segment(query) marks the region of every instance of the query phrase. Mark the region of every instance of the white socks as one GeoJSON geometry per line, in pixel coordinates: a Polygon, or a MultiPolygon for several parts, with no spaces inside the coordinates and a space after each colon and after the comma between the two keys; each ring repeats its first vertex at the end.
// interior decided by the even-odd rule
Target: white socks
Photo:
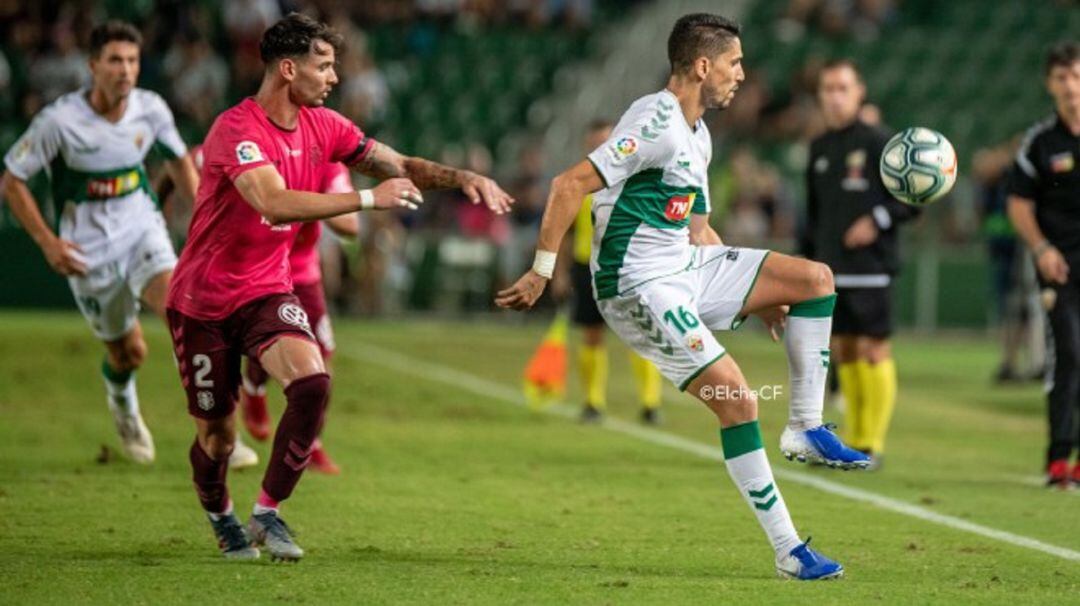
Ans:
{"type": "Polygon", "coordinates": [[[108,398],[110,409],[119,409],[129,416],[139,415],[139,404],[135,384],[134,371],[119,373],[114,370],[105,362],[102,367],[102,372],[108,398]]]}
{"type": "Polygon", "coordinates": [[[789,361],[790,390],[789,427],[794,430],[807,430],[821,425],[827,376],[829,364],[829,346],[832,324],[832,316],[836,295],[832,294],[792,305],[789,312],[785,333],[785,345],[789,361]]]}
{"type": "Polygon", "coordinates": [[[757,420],[721,429],[721,437],[726,466],[733,481],[755,515],[769,539],[778,559],[782,558],[802,542],[795,529],[784,500],[776,484],[762,444],[757,420]]]}
{"type": "Polygon", "coordinates": [[[219,513],[207,512],[208,517],[213,521],[219,521],[221,518],[232,514],[234,510],[232,500],[230,499],[225,510],[225,511],[219,513]]]}
{"type": "Polygon", "coordinates": [[[253,508],[253,515],[260,515],[272,512],[277,516],[278,508],[265,506],[258,503],[256,503],[253,508]]]}

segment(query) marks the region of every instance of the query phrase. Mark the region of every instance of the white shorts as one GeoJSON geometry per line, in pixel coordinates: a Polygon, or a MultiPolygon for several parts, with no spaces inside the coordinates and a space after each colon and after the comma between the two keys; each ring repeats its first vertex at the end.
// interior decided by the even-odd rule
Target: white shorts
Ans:
{"type": "Polygon", "coordinates": [[[655,364],[665,377],[683,390],[710,365],[725,354],[725,348],[713,337],[712,330],[735,330],[746,318],[739,315],[756,281],[769,250],[707,246],[696,248],[691,266],[678,273],[644,282],[614,297],[598,301],[599,308],[607,323],[618,336],[637,353],[655,364]]]}
{"type": "Polygon", "coordinates": [[[177,259],[163,219],[158,215],[155,222],[146,229],[141,237],[126,253],[116,260],[94,268],[84,276],[70,276],[68,281],[78,307],[88,322],[95,336],[103,341],[113,341],[119,339],[131,331],[137,318],[140,307],[139,301],[141,294],[153,277],[174,267],[177,259]]]}

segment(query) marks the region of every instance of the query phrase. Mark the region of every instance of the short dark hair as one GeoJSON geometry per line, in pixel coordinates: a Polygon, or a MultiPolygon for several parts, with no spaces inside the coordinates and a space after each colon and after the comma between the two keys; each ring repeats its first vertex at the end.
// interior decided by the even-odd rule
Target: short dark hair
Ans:
{"type": "Polygon", "coordinates": [[[850,68],[854,73],[858,82],[863,83],[863,78],[862,73],[857,63],[853,59],[844,57],[831,59],[825,62],[818,71],[817,76],[817,84],[820,88],[822,76],[824,72],[844,68],[850,68]]]}
{"type": "Polygon", "coordinates": [[[141,48],[143,41],[142,35],[136,27],[130,23],[118,20],[110,20],[95,27],[90,34],[90,56],[97,59],[105,45],[114,41],[123,41],[133,43],[141,48]]]}
{"type": "Polygon", "coordinates": [[[725,51],[740,34],[741,26],[737,23],[719,15],[703,13],[687,14],[677,20],[668,38],[668,56],[672,72],[681,71],[691,66],[695,59],[704,56],[712,58],[725,51]]]}
{"type": "Polygon", "coordinates": [[[264,32],[260,44],[261,59],[268,67],[277,61],[286,58],[295,58],[306,54],[311,51],[316,40],[321,40],[332,46],[336,53],[340,51],[344,38],[326,24],[294,11],[277,22],[264,32]]]}
{"type": "Polygon", "coordinates": [[[1045,63],[1045,75],[1048,76],[1054,67],[1069,67],[1074,63],[1080,61],[1080,44],[1072,41],[1065,41],[1054,45],[1047,55],[1045,63]]]}

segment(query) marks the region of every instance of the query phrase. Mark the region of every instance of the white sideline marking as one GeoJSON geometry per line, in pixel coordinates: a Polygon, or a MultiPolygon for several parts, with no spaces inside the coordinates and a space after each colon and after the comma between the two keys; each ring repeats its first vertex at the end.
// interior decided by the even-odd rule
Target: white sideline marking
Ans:
{"type": "MultiPolygon", "coordinates": [[[[871,504],[883,509],[925,521],[1051,555],[1068,561],[1080,561],[1080,552],[1067,548],[1049,544],[1033,538],[985,526],[866,490],[852,487],[808,474],[774,466],[773,475],[788,482],[808,486],[833,495],[871,504]]],[[[425,361],[390,350],[366,345],[339,343],[337,354],[355,358],[422,379],[442,383],[485,397],[501,400],[517,406],[526,406],[526,400],[520,390],[450,367],[425,361]]],[[[693,454],[706,459],[723,462],[721,449],[666,432],[609,417],[600,426],[605,429],[633,437],[643,441],[693,454]]],[[[542,412],[568,418],[577,418],[577,410],[567,404],[555,404],[542,412]]]]}

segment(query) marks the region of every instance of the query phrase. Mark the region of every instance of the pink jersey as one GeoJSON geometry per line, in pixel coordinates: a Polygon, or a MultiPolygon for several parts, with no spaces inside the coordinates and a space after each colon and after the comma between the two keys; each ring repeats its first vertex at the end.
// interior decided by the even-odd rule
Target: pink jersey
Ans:
{"type": "Polygon", "coordinates": [[[188,240],[173,274],[167,305],[187,316],[203,320],[221,320],[246,303],[271,294],[291,292],[292,281],[288,258],[301,224],[271,225],[238,192],[232,181],[248,170],[273,163],[283,178],[288,189],[321,192],[326,165],[331,162],[354,162],[369,152],[374,143],[354,124],[331,109],[300,107],[297,128],[286,130],[274,125],[263,110],[251,97],[221,114],[215,122],[202,146],[204,162],[188,240]]]}
{"type": "MultiPolygon", "coordinates": [[[[298,233],[289,260],[294,284],[312,284],[321,281],[321,271],[318,244],[321,233],[321,222],[316,221],[303,224],[298,233]]],[[[338,163],[327,164],[320,191],[324,193],[346,193],[354,190],[350,178],[348,169],[344,164],[338,163]]]]}

